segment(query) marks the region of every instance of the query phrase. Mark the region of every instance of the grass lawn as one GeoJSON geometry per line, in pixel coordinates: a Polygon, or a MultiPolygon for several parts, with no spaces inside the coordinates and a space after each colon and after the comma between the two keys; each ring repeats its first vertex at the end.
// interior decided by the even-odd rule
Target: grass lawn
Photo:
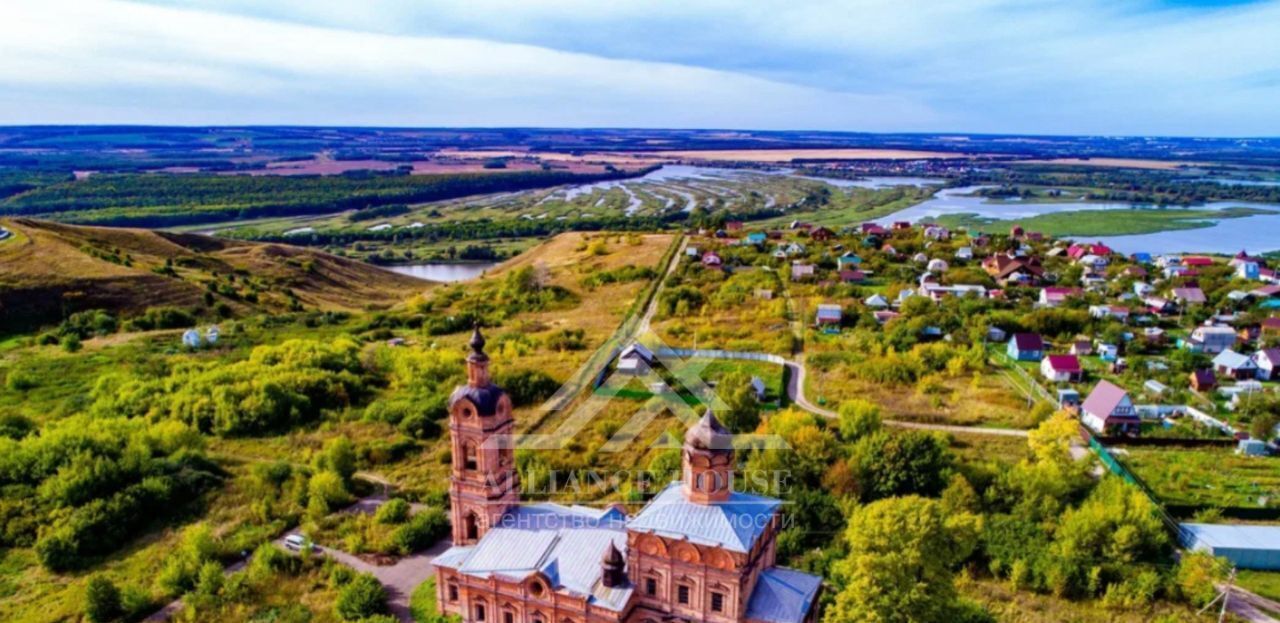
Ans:
{"type": "Polygon", "coordinates": [[[1109,608],[1103,605],[1100,600],[1069,600],[1048,594],[1041,594],[1010,589],[1008,583],[988,578],[967,579],[962,577],[957,583],[961,595],[974,600],[983,605],[1000,623],[1057,623],[1069,621],[1073,623],[1144,623],[1152,621],[1187,623],[1205,620],[1195,616],[1195,611],[1188,606],[1160,602],[1152,606],[1128,610],[1109,608]]]}
{"type": "MultiPolygon", "coordinates": [[[[1269,211],[1243,207],[1220,210],[1208,210],[1188,208],[1113,210],[1082,210],[1051,213],[1016,220],[1028,230],[1039,231],[1052,236],[1103,236],[1140,234],[1164,231],[1203,228],[1211,225],[1211,220],[1242,217],[1272,213],[1269,211]]],[[[939,223],[952,228],[972,228],[989,233],[1008,231],[1009,220],[983,217],[972,214],[953,214],[936,219],[939,223]]]]}
{"type": "Polygon", "coordinates": [[[1272,571],[1238,570],[1236,582],[1242,587],[1259,595],[1275,601],[1280,601],[1280,572],[1272,571]]]}
{"type": "Polygon", "coordinates": [[[1194,505],[1209,505],[1227,507],[1260,507],[1259,500],[1266,497],[1268,507],[1280,506],[1280,463],[1270,458],[1239,456],[1230,448],[1167,448],[1129,447],[1117,457],[1149,485],[1164,502],[1171,504],[1194,505]]]}

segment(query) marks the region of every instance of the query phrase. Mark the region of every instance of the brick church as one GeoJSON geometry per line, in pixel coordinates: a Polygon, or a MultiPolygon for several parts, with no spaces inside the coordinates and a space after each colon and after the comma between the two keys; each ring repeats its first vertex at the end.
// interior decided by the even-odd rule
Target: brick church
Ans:
{"type": "Polygon", "coordinates": [[[619,505],[601,509],[541,502],[521,504],[511,441],[514,423],[510,398],[490,380],[484,339],[477,328],[471,340],[466,384],[457,388],[449,401],[452,449],[451,508],[453,546],[435,560],[440,611],[457,615],[469,623],[654,623],[680,621],[775,623],[813,622],[821,578],[775,565],[775,542],[780,523],[779,500],[733,491],[734,455],[730,433],[708,412],[685,436],[682,454],[683,477],[669,485],[632,517],[619,505]]]}

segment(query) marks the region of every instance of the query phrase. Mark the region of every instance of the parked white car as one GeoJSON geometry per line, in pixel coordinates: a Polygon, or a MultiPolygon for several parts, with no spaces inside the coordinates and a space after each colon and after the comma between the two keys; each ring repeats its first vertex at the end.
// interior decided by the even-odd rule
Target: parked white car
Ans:
{"type": "Polygon", "coordinates": [[[284,544],[287,549],[298,552],[312,551],[316,548],[313,543],[300,534],[291,534],[284,539],[284,544]]]}

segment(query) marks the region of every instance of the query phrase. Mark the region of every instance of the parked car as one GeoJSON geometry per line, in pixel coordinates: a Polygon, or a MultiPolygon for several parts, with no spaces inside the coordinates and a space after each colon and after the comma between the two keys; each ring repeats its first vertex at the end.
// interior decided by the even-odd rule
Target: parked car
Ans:
{"type": "Polygon", "coordinates": [[[298,552],[307,552],[315,550],[315,545],[301,534],[291,534],[284,539],[284,544],[287,549],[298,552]]]}

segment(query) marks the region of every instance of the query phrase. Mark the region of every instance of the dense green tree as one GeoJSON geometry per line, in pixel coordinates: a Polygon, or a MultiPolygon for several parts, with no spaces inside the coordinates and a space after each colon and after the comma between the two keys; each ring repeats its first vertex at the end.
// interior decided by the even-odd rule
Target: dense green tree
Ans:
{"type": "Polygon", "coordinates": [[[85,616],[93,623],[105,623],[117,620],[124,614],[120,591],[111,580],[101,575],[95,575],[88,580],[85,589],[85,616]]]}
{"type": "Polygon", "coordinates": [[[946,516],[939,502],[915,496],[878,500],[856,510],[850,518],[844,535],[850,551],[848,557],[836,564],[835,573],[842,586],[824,617],[826,622],[927,623],[952,621],[958,605],[953,568],[970,554],[976,542],[979,518],[968,514],[946,516]]]}
{"type": "Polygon", "coordinates": [[[377,578],[369,574],[360,574],[353,579],[340,589],[335,605],[336,612],[340,618],[346,621],[360,621],[370,617],[384,613],[386,609],[386,591],[377,578]]]}
{"type": "Polygon", "coordinates": [[[842,439],[847,442],[853,442],[863,437],[880,430],[882,423],[881,413],[877,404],[861,399],[852,399],[841,403],[838,408],[839,418],[839,431],[842,439]]]}
{"type": "Polygon", "coordinates": [[[864,500],[874,500],[891,496],[913,494],[932,496],[940,493],[947,484],[953,460],[947,439],[939,434],[914,431],[899,432],[879,431],[862,438],[854,446],[849,460],[864,500]]]}

